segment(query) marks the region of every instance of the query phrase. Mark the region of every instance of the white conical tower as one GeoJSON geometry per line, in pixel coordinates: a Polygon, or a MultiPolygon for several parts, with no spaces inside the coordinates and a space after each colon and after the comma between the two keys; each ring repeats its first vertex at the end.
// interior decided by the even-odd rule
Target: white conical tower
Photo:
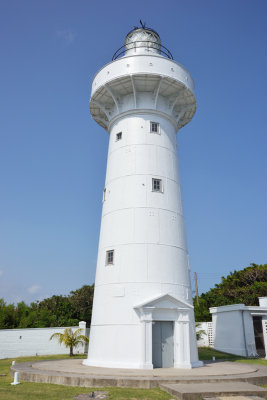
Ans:
{"type": "Polygon", "coordinates": [[[203,365],[198,360],[187,248],[178,167],[176,132],[191,120],[196,110],[193,81],[188,71],[172,59],[171,53],[161,45],[160,36],[154,31],[143,26],[133,30],[127,35],[124,46],[115,53],[113,61],[102,68],[93,79],[90,106],[92,118],[110,133],[105,189],[103,195],[103,206],[100,236],[88,359],[83,363],[92,366],[149,369],[160,367],[190,368],[203,365]]]}

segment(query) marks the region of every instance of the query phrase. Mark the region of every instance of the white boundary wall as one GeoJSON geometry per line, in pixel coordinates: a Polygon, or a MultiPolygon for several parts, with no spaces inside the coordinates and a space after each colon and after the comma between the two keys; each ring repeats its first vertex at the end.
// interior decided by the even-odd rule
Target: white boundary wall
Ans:
{"type": "MultiPolygon", "coordinates": [[[[0,330],[0,359],[9,358],[13,358],[27,356],[61,354],[68,354],[70,349],[65,347],[63,344],[61,346],[56,339],[49,340],[52,334],[58,332],[62,334],[67,327],[50,327],[48,328],[37,328],[15,329],[6,329],[0,330]]],[[[82,321],[79,326],[71,327],[74,330],[81,328],[84,330],[81,334],[88,336],[89,329],[86,329],[86,323],[82,321]]],[[[88,345],[80,346],[74,349],[74,353],[80,353],[82,354],[87,351],[88,345]]]]}
{"type": "Polygon", "coordinates": [[[196,332],[201,331],[199,330],[204,331],[201,335],[201,337],[197,342],[198,347],[213,347],[214,345],[214,338],[213,323],[211,322],[197,322],[196,325],[196,332]]]}

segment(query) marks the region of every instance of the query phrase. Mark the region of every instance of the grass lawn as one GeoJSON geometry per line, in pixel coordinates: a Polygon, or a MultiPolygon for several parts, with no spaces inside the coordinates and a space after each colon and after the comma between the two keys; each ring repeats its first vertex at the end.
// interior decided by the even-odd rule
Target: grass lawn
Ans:
{"type": "MultiPolygon", "coordinates": [[[[0,360],[0,400],[59,400],[61,399],[68,400],[72,399],[79,394],[85,393],[89,394],[92,391],[98,390],[94,388],[85,388],[66,386],[51,384],[37,383],[23,382],[19,385],[13,386],[9,384],[13,381],[9,373],[10,366],[13,359],[7,359],[3,360],[0,360]],[[1,376],[1,374],[6,374],[6,376],[1,376]]],[[[114,388],[98,388],[102,391],[104,390],[108,391],[110,400],[134,400],[138,399],[145,400],[168,400],[172,398],[169,394],[159,389],[148,389],[114,388]]],[[[17,362],[36,361],[43,360],[69,358],[69,356],[60,355],[56,356],[22,357],[14,360],[17,362]]],[[[81,358],[80,354],[77,358],[81,358]]]]}

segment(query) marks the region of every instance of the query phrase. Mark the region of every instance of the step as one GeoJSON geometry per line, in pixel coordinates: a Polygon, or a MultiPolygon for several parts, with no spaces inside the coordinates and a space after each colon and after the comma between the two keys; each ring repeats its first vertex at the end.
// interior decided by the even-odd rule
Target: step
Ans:
{"type": "Polygon", "coordinates": [[[198,400],[203,399],[203,397],[212,397],[241,396],[252,396],[267,397],[267,389],[245,382],[241,382],[237,381],[235,382],[229,382],[225,383],[221,382],[211,383],[178,384],[161,384],[160,387],[164,390],[173,395],[177,397],[181,400],[198,400]]]}
{"type": "Polygon", "coordinates": [[[256,396],[248,396],[241,395],[237,396],[226,396],[212,397],[208,397],[202,399],[204,400],[262,400],[262,397],[256,396]]]}

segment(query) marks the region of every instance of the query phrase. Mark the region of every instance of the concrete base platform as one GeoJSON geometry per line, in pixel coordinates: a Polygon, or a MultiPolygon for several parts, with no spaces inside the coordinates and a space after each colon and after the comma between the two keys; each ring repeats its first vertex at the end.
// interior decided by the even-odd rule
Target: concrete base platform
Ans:
{"type": "Polygon", "coordinates": [[[176,369],[172,368],[148,370],[114,369],[95,367],[89,367],[82,364],[83,359],[71,359],[69,360],[56,360],[37,362],[18,363],[11,367],[11,374],[18,370],[20,380],[24,381],[51,383],[65,385],[87,387],[105,387],[112,386],[127,387],[150,388],[158,387],[164,384],[184,384],[217,383],[223,382],[226,388],[225,382],[248,382],[254,384],[267,384],[267,367],[249,364],[229,362],[214,362],[206,363],[204,367],[196,369],[176,369]]]}
{"type": "Polygon", "coordinates": [[[72,372],[89,375],[120,377],[176,377],[203,377],[219,375],[226,375],[224,376],[232,375],[252,373],[258,370],[258,368],[250,364],[241,364],[228,362],[206,363],[203,367],[195,369],[160,368],[151,370],[131,369],[108,368],[85,366],[80,359],[68,360],[63,360],[43,361],[34,363],[34,368],[43,371],[67,372],[66,373],[72,372]]]}

